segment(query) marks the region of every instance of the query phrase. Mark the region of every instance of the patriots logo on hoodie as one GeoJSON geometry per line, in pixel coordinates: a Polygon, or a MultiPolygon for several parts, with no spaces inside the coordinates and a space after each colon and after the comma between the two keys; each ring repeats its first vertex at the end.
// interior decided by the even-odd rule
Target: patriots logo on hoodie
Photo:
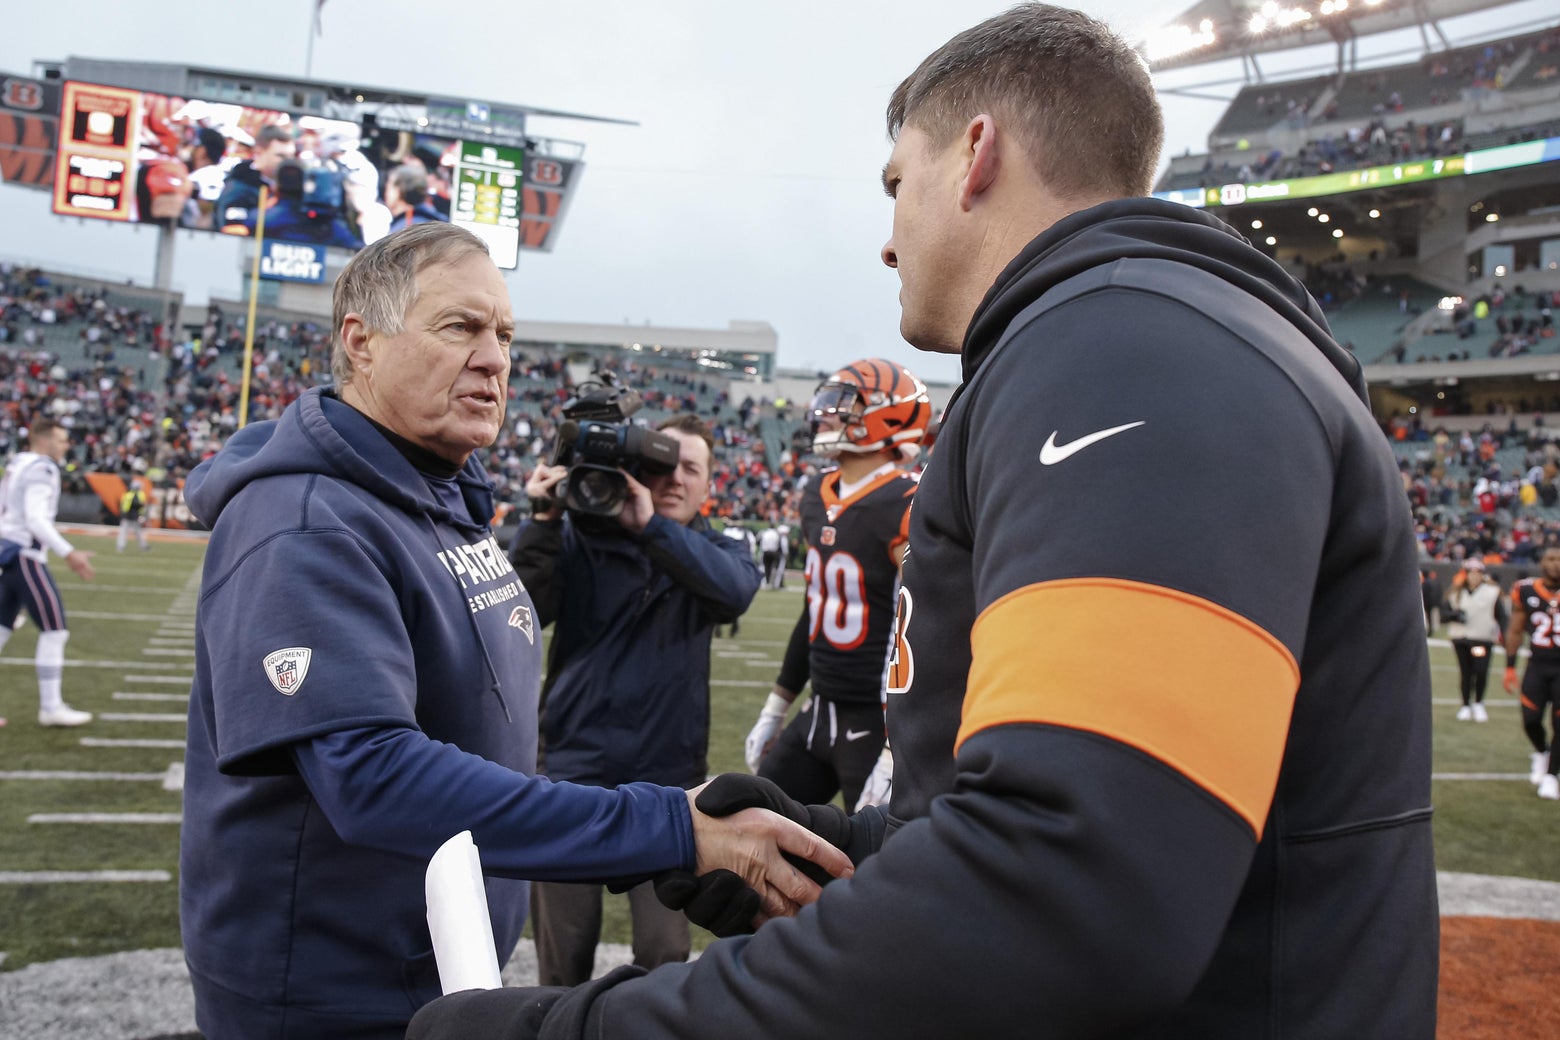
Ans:
{"type": "Polygon", "coordinates": [[[532,612],[527,606],[516,606],[512,612],[507,622],[510,627],[516,628],[523,632],[530,643],[534,645],[534,633],[532,612]]]}

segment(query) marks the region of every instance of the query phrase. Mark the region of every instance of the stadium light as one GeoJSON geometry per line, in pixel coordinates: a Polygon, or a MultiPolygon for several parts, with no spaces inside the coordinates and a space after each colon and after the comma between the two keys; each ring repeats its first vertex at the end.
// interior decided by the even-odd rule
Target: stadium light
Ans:
{"type": "Polygon", "coordinates": [[[1212,21],[1204,18],[1195,31],[1187,25],[1174,25],[1155,30],[1144,41],[1145,56],[1151,63],[1174,57],[1202,47],[1210,46],[1217,42],[1212,21]]]}

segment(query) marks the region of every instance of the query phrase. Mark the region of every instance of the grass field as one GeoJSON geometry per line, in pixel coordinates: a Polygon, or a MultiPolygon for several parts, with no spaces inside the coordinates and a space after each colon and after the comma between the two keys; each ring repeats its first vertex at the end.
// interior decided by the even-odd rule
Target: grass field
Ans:
{"type": "MultiPolygon", "coordinates": [[[[180,798],[175,775],[182,753],[183,721],[193,658],[192,623],[203,543],[157,541],[152,552],[115,554],[111,537],[74,536],[77,546],[96,550],[97,581],[85,584],[63,567],[55,567],[72,622],[64,689],[68,703],[100,714],[94,723],[79,730],[48,730],[35,725],[36,691],[32,662],[36,631],[25,625],[0,652],[0,714],[11,721],[0,732],[0,953],[4,972],[38,961],[178,945],[176,870],[180,798]],[[79,822],[83,813],[119,818],[112,822],[79,822]],[[97,875],[110,870],[133,880],[109,881],[97,875]]],[[[1514,699],[1496,691],[1489,697],[1491,722],[1481,725],[1454,722],[1457,671],[1450,650],[1431,647],[1435,703],[1435,828],[1439,869],[1560,881],[1560,806],[1537,799],[1526,779],[1528,746],[1521,733],[1514,699]]],[[[736,637],[715,640],[711,769],[717,771],[742,769],[742,742],[774,675],[801,602],[794,578],[785,591],[762,591],[736,637]]],[[[626,900],[608,898],[604,940],[628,942],[626,900]]]]}

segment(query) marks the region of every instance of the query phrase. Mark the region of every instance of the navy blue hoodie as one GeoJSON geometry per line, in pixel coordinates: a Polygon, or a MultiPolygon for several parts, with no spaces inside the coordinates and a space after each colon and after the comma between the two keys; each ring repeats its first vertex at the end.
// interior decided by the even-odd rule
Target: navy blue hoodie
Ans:
{"type": "Polygon", "coordinates": [[[203,1032],[227,1036],[400,1036],[414,1009],[440,992],[425,919],[424,873],[429,855],[449,836],[469,828],[482,854],[498,956],[505,960],[521,934],[528,893],[519,878],[585,881],[693,865],[694,849],[685,795],[679,790],[632,783],[612,792],[534,778],[541,659],[533,604],[484,520],[492,513],[491,489],[474,457],[453,480],[420,473],[366,418],[325,391],[313,390],[294,403],[279,420],[248,426],[192,474],[185,490],[193,512],[212,529],[197,619],[197,664],[191,698],[181,859],[181,924],[203,1032]]]}

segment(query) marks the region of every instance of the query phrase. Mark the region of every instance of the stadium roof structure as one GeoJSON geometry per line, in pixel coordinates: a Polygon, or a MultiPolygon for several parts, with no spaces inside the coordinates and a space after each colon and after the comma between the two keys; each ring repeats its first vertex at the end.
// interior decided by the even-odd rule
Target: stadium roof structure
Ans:
{"type": "Polygon", "coordinates": [[[185,64],[146,62],[71,56],[62,61],[38,61],[34,63],[46,80],[68,79],[287,111],[298,114],[357,121],[366,113],[375,115],[383,126],[465,138],[487,138],[495,143],[542,144],[526,132],[526,118],[532,116],[638,126],[633,120],[414,91],[185,64]]]}
{"type": "MultiPolygon", "coordinates": [[[[1442,30],[1439,22],[1510,4],[1510,0],[1201,0],[1143,40],[1143,51],[1155,73],[1238,59],[1246,66],[1248,78],[1262,80],[1256,56],[1330,43],[1337,45],[1339,70],[1354,68],[1357,58],[1356,42],[1364,37],[1406,29],[1419,29],[1426,51],[1451,48],[1455,45],[1442,30]]],[[[1508,26],[1502,34],[1514,31],[1508,26]]]]}

